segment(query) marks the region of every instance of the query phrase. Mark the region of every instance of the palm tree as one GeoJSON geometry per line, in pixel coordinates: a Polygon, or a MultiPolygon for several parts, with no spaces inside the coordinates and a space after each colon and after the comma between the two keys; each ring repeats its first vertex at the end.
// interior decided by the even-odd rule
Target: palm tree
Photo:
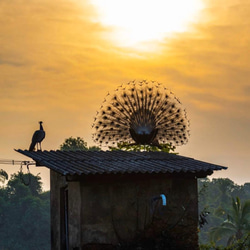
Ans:
{"type": "Polygon", "coordinates": [[[231,213],[227,214],[227,218],[220,226],[212,228],[210,232],[210,236],[211,240],[215,242],[226,236],[229,236],[227,243],[228,246],[232,244],[234,242],[243,238],[246,234],[250,232],[250,200],[246,200],[242,205],[239,197],[236,197],[236,199],[232,198],[232,206],[231,213]]]}

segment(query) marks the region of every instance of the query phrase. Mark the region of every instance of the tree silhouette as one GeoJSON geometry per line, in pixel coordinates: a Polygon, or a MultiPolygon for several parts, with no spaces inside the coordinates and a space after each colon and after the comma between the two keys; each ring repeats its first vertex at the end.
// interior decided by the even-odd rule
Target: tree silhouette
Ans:
{"type": "Polygon", "coordinates": [[[63,151],[75,151],[79,150],[86,151],[100,151],[101,149],[99,147],[93,146],[88,147],[87,144],[88,143],[84,141],[83,138],[79,137],[73,138],[75,137],[68,137],[70,138],[66,138],[64,142],[60,145],[59,149],[63,151]]]}
{"type": "Polygon", "coordinates": [[[3,182],[8,179],[8,175],[7,172],[2,169],[0,169],[0,182],[3,182]]]}
{"type": "Polygon", "coordinates": [[[45,250],[50,248],[50,196],[49,192],[42,192],[42,183],[39,175],[35,176],[30,173],[26,174],[20,173],[12,174],[6,186],[7,187],[0,188],[0,233],[1,237],[0,244],[0,249],[13,249],[17,250],[28,249],[34,249],[45,250]],[[30,180],[29,185],[25,185],[23,181],[30,180]]]}
{"type": "Polygon", "coordinates": [[[210,232],[210,236],[211,240],[215,241],[215,242],[219,240],[223,237],[229,236],[227,243],[227,245],[230,245],[237,240],[241,239],[245,234],[250,232],[250,200],[246,200],[242,205],[240,200],[237,196],[236,199],[232,198],[232,208],[230,213],[228,213],[227,218],[220,226],[212,228],[210,232]]]}

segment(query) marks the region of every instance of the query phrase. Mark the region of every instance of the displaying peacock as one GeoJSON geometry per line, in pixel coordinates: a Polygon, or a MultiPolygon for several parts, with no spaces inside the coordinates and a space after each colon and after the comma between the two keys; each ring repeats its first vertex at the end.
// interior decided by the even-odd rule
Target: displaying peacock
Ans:
{"type": "Polygon", "coordinates": [[[189,131],[189,122],[186,115],[186,111],[182,109],[180,101],[168,89],[158,82],[145,80],[141,81],[132,81],[117,88],[113,95],[108,94],[95,118],[93,125],[94,131],[93,138],[95,142],[101,146],[107,145],[113,147],[122,142],[137,145],[157,145],[169,143],[173,145],[180,145],[184,144],[188,141],[189,131]]]}

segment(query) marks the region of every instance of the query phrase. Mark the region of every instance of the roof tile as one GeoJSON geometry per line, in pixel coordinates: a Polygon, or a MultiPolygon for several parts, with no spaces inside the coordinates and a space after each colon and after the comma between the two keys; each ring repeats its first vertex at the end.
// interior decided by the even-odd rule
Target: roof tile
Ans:
{"type": "Polygon", "coordinates": [[[32,151],[18,149],[16,151],[33,159],[37,165],[46,167],[64,175],[84,175],[95,174],[142,173],[168,173],[172,174],[175,173],[210,174],[215,170],[228,169],[225,167],[209,163],[178,155],[161,152],[148,152],[114,151],[51,151],[32,151]]]}

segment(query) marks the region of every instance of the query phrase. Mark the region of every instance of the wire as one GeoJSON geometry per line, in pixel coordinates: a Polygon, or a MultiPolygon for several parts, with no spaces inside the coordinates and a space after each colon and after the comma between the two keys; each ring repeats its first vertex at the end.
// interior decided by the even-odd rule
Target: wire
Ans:
{"type": "Polygon", "coordinates": [[[18,165],[22,164],[26,165],[27,164],[31,165],[32,163],[32,165],[36,163],[33,161],[28,161],[16,160],[4,159],[0,159],[0,164],[11,165],[18,165]]]}
{"type": "Polygon", "coordinates": [[[31,179],[31,175],[29,167],[30,165],[34,165],[36,164],[35,161],[26,161],[16,160],[4,159],[0,159],[0,164],[11,165],[19,165],[20,167],[20,171],[19,169],[20,175],[20,179],[23,184],[27,186],[30,185],[31,179]],[[23,171],[23,166],[26,165],[27,169],[27,174],[24,174],[23,171]],[[25,182],[24,175],[26,175],[28,176],[28,180],[26,181],[25,182]]]}

